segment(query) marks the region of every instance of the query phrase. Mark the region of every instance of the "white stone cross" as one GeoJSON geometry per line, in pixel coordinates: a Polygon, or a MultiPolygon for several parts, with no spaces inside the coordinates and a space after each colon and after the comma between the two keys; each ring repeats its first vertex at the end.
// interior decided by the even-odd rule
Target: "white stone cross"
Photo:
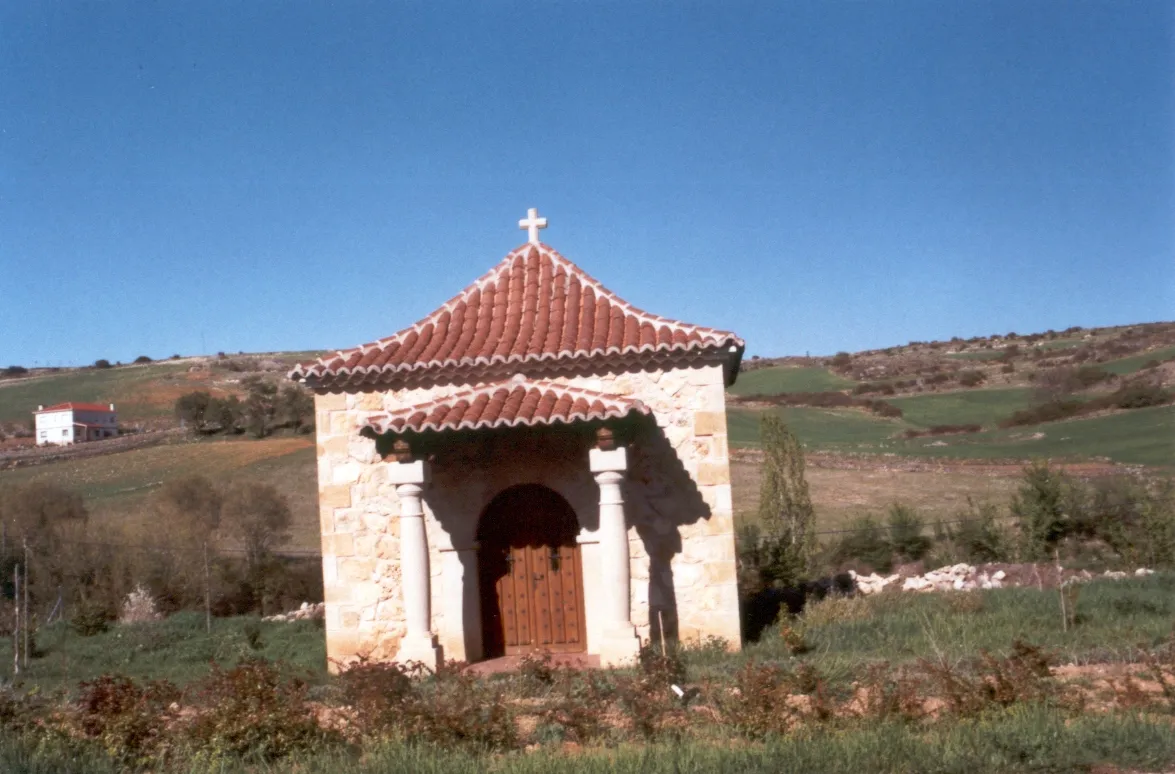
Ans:
{"type": "Polygon", "coordinates": [[[528,241],[532,244],[539,244],[538,230],[546,228],[548,224],[547,219],[538,217],[538,212],[536,208],[529,208],[527,218],[519,220],[519,228],[524,229],[528,231],[528,241]]]}

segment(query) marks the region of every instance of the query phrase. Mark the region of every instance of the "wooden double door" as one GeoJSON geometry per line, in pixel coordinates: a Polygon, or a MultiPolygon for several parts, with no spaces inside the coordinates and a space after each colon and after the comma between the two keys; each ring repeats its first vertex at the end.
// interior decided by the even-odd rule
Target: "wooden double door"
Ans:
{"type": "Polygon", "coordinates": [[[569,504],[553,490],[536,484],[510,488],[497,496],[483,514],[479,526],[479,568],[484,647],[486,658],[544,650],[554,652],[573,652],[586,650],[580,548],[576,540],[579,522],[569,504]]]}

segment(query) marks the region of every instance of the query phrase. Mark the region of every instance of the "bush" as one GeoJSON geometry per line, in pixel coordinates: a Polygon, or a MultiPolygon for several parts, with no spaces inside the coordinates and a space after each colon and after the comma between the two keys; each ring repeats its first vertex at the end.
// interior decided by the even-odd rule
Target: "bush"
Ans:
{"type": "Polygon", "coordinates": [[[892,549],[880,524],[873,517],[867,516],[856,519],[847,533],[840,540],[833,552],[834,562],[839,565],[851,561],[858,561],[876,572],[888,572],[892,566],[892,549]]]}
{"type": "Polygon", "coordinates": [[[983,383],[986,379],[985,374],[978,370],[971,369],[962,371],[958,375],[958,381],[960,385],[967,387],[973,387],[983,383]]]}
{"type": "Polygon", "coordinates": [[[95,636],[108,630],[110,622],[114,619],[108,607],[99,602],[86,600],[78,603],[70,620],[71,628],[78,634],[83,637],[95,636]]]}
{"type": "Polygon", "coordinates": [[[0,378],[13,378],[22,376],[28,373],[28,369],[18,365],[10,365],[2,370],[0,373],[0,378]]]}
{"type": "Polygon", "coordinates": [[[1140,381],[1133,381],[1121,387],[1109,397],[1115,407],[1123,409],[1132,409],[1163,405],[1172,401],[1172,394],[1157,384],[1140,381]]]}
{"type": "Polygon", "coordinates": [[[972,564],[990,562],[1009,561],[1012,557],[1010,542],[998,522],[998,508],[991,504],[984,504],[977,507],[969,501],[968,511],[964,513],[953,530],[946,531],[942,537],[951,542],[962,558],[972,564]]]}
{"type": "Polygon", "coordinates": [[[186,728],[186,736],[199,749],[218,759],[227,756],[273,760],[297,753],[309,753],[334,740],[334,734],[321,728],[306,701],[307,686],[301,680],[283,678],[273,664],[260,660],[247,660],[230,670],[223,670],[214,663],[211,674],[197,686],[196,692],[199,711],[186,728]]]}
{"type": "Polygon", "coordinates": [[[851,354],[842,351],[837,353],[829,362],[833,368],[842,369],[847,368],[852,362],[851,354]]]}
{"type": "Polygon", "coordinates": [[[146,364],[154,362],[149,356],[144,355],[140,355],[132,362],[135,364],[146,364]]]}
{"type": "Polygon", "coordinates": [[[923,559],[932,547],[932,540],[923,534],[923,521],[913,509],[895,503],[891,506],[888,516],[889,541],[892,552],[905,561],[913,562],[923,559]]]}
{"type": "Polygon", "coordinates": [[[172,745],[168,735],[169,727],[175,720],[175,714],[171,708],[180,695],[173,685],[164,681],[149,681],[140,686],[127,677],[104,675],[95,680],[80,683],[78,697],[66,722],[67,727],[81,737],[96,741],[107,754],[123,765],[134,768],[149,764],[172,745]]]}
{"type": "Polygon", "coordinates": [[[1018,520],[1026,559],[1033,561],[1047,560],[1060,540],[1068,535],[1072,527],[1071,518],[1074,509],[1076,486],[1065,473],[1051,469],[1047,463],[1035,463],[1023,470],[1021,486],[1012,501],[1011,510],[1018,520]]]}
{"type": "Polygon", "coordinates": [[[112,367],[110,362],[105,359],[99,359],[95,361],[95,362],[93,367],[97,369],[108,369],[112,367]]]}

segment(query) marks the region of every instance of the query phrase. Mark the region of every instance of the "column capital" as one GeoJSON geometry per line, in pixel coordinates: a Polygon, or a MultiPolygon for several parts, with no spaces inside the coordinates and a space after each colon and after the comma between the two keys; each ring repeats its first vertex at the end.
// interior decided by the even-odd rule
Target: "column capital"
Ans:
{"type": "Polygon", "coordinates": [[[402,498],[412,498],[419,499],[423,493],[424,489],[421,484],[411,483],[402,483],[396,485],[396,494],[402,498]]]}
{"type": "Polygon", "coordinates": [[[410,462],[387,462],[387,473],[389,483],[396,484],[399,491],[399,486],[413,484],[422,486],[431,480],[429,465],[423,459],[410,462]]]}
{"type": "Polygon", "coordinates": [[[589,457],[590,471],[594,474],[609,472],[621,472],[627,470],[627,456],[625,447],[619,447],[608,451],[596,448],[589,450],[589,457]]]}

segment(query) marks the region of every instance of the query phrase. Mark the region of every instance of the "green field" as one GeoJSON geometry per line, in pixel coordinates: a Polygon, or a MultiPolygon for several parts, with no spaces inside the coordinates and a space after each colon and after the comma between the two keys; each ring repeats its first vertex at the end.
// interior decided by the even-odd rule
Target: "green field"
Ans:
{"type": "MultiPolygon", "coordinates": [[[[780,415],[807,447],[819,450],[862,450],[871,451],[879,449],[889,438],[905,429],[906,425],[899,421],[879,418],[863,411],[851,410],[834,410],[805,407],[782,407],[765,410],[780,415]]],[[[728,428],[730,443],[736,446],[759,446],[759,422],[763,412],[754,409],[730,408],[728,412],[728,428]]]]}
{"type": "Polygon", "coordinates": [[[774,395],[786,392],[815,392],[841,390],[853,387],[857,382],[836,375],[826,368],[818,367],[777,366],[753,370],[740,374],[737,383],[729,390],[731,394],[742,396],[755,395],[774,395]]]}
{"type": "MultiPolygon", "coordinates": [[[[1117,462],[1168,467],[1175,466],[1175,406],[1165,406],[1029,427],[985,431],[973,434],[903,439],[897,436],[912,423],[878,418],[864,412],[810,408],[770,409],[781,415],[807,448],[816,451],[856,451],[928,457],[995,459],[1068,458],[1072,459],[1107,458],[1117,462]]],[[[759,411],[732,407],[728,412],[729,439],[732,446],[757,447],[759,411]]],[[[940,418],[960,416],[944,413],[943,405],[933,402],[916,405],[916,416],[940,418]]],[[[992,408],[981,403],[968,409],[976,416],[992,408]]],[[[998,406],[1001,398],[991,400],[998,406]]]]}
{"type": "Polygon", "coordinates": [[[1175,467],[1175,405],[1135,410],[1102,416],[1010,429],[995,430],[974,434],[895,441],[887,451],[916,456],[935,456],[987,459],[1072,458],[1108,458],[1116,462],[1167,467],[1175,467]]]}
{"type": "Polygon", "coordinates": [[[1153,360],[1161,361],[1175,357],[1175,345],[1132,356],[1099,364],[1101,368],[1119,375],[1128,375],[1141,370],[1146,363],[1153,360]]]}
{"type": "Polygon", "coordinates": [[[1007,418],[1017,411],[1033,405],[1033,390],[1029,388],[971,390],[893,398],[888,397],[887,401],[901,408],[906,422],[916,427],[930,427],[936,425],[979,424],[985,426],[995,426],[999,421],[1007,418]]]}
{"type": "Polygon", "coordinates": [[[181,364],[160,363],[147,365],[114,367],[107,369],[81,369],[24,379],[0,381],[0,422],[30,420],[38,405],[52,405],[65,402],[115,403],[121,422],[150,418],[171,413],[175,397],[167,386],[180,383],[189,366],[181,364]]]}

